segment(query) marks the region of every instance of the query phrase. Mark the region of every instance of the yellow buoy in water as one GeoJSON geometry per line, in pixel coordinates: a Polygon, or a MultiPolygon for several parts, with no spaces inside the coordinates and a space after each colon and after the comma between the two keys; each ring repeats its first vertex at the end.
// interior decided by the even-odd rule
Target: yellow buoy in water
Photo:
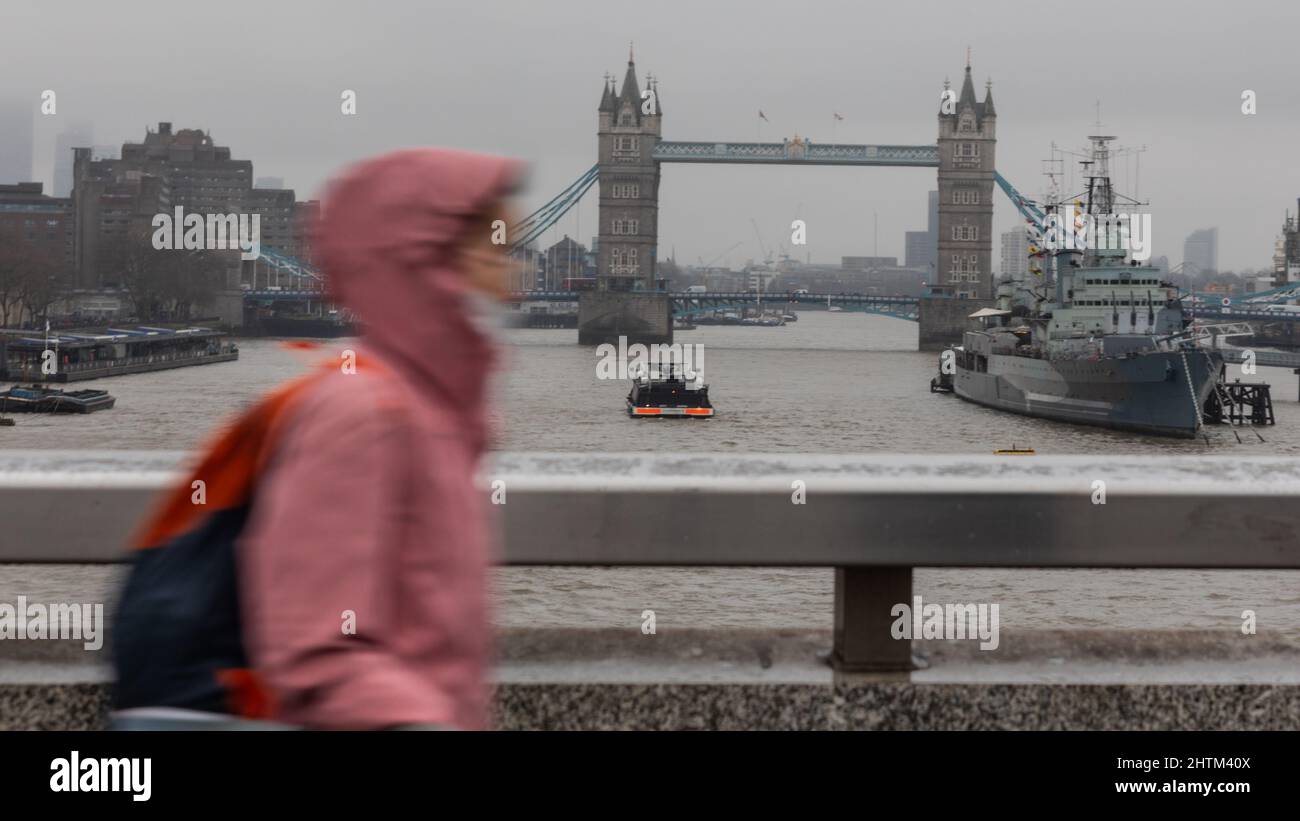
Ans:
{"type": "Polygon", "coordinates": [[[1037,452],[1032,448],[1026,448],[1022,449],[1017,447],[1013,444],[1012,448],[1006,449],[998,449],[994,451],[994,455],[1033,455],[1037,452]]]}

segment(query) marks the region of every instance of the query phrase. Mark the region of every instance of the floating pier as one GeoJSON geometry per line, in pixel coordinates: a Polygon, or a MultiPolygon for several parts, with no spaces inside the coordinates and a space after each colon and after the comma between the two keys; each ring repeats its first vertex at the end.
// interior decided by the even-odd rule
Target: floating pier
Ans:
{"type": "Polygon", "coordinates": [[[1242,383],[1238,380],[1231,383],[1220,382],[1206,399],[1202,414],[1205,422],[1212,423],[1227,422],[1234,425],[1275,425],[1270,385],[1265,383],[1242,383]]]}
{"type": "Polygon", "coordinates": [[[33,331],[0,331],[0,379],[27,382],[68,382],[236,360],[238,356],[238,346],[226,341],[226,333],[206,328],[168,328],[141,326],[134,328],[114,328],[67,331],[44,337],[33,331]]]}

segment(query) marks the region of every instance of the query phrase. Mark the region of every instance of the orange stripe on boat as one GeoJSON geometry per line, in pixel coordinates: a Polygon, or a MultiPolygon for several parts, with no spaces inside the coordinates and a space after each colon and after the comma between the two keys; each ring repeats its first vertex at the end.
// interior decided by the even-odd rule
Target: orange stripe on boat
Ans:
{"type": "Polygon", "coordinates": [[[661,413],[660,408],[635,408],[634,410],[636,414],[643,415],[656,415],[661,413]]]}
{"type": "Polygon", "coordinates": [[[713,410],[709,408],[688,408],[684,412],[689,415],[701,415],[708,416],[713,414],[713,410]]]}

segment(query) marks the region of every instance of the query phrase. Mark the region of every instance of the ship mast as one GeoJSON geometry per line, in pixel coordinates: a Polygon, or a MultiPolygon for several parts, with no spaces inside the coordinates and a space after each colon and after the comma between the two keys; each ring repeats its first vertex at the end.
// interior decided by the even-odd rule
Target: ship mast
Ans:
{"type": "Polygon", "coordinates": [[[1115,140],[1114,136],[1093,135],[1088,138],[1092,143],[1091,159],[1083,162],[1087,181],[1088,201],[1088,213],[1092,215],[1108,215],[1114,213],[1115,198],[1110,176],[1109,164],[1110,156],[1109,142],[1115,140]]]}

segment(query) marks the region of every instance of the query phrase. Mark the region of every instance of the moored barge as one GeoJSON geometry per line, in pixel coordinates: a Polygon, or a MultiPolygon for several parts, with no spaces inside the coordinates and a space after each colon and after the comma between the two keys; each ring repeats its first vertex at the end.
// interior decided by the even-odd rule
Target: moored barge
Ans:
{"type": "Polygon", "coordinates": [[[66,391],[34,385],[26,386],[15,385],[7,391],[0,391],[0,413],[88,413],[112,408],[115,404],[115,397],[102,390],[88,390],[66,391]]]}

